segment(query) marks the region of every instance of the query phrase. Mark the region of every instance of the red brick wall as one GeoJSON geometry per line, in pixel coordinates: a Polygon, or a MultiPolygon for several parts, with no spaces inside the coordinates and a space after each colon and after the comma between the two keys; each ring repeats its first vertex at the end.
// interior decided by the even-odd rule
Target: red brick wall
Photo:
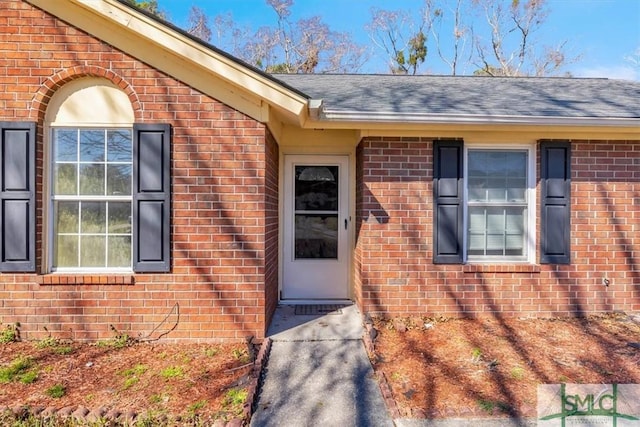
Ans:
{"type": "MultiPolygon", "coordinates": [[[[433,265],[432,260],[432,183],[433,171],[432,140],[420,138],[366,138],[357,149],[357,207],[359,224],[356,252],[356,289],[364,312],[391,315],[424,315],[475,316],[498,312],[506,316],[535,315],[539,316],[574,315],[617,310],[640,311],[640,141],[572,141],[572,228],[571,233],[572,261],[571,265],[433,265]],[[608,288],[601,283],[605,277],[610,281],[608,288]]],[[[536,209],[539,223],[539,205],[536,209]]]]}
{"type": "MultiPolygon", "coordinates": [[[[104,78],[116,84],[129,96],[138,123],[170,123],[173,128],[172,153],[172,268],[170,274],[100,275],[36,275],[0,274],[0,323],[21,322],[23,338],[42,337],[45,327],[55,334],[77,339],[96,339],[112,336],[111,326],[133,336],[159,335],[177,325],[166,337],[171,340],[239,340],[251,335],[263,338],[265,326],[265,281],[277,288],[277,268],[273,271],[273,248],[277,233],[277,188],[272,187],[277,149],[272,137],[267,138],[265,126],[221,103],[21,1],[0,0],[0,49],[3,65],[0,69],[0,121],[38,121],[37,150],[37,232],[38,272],[42,266],[43,225],[42,216],[46,203],[43,197],[43,120],[49,98],[68,81],[87,76],[104,78]],[[269,265],[265,266],[267,249],[269,265]]],[[[274,304],[270,295],[269,311],[274,304]]]]}
{"type": "Polygon", "coordinates": [[[278,291],[279,287],[278,279],[279,263],[279,153],[278,146],[272,134],[267,129],[266,164],[265,203],[265,233],[266,237],[265,246],[265,315],[266,325],[269,325],[273,314],[279,301],[278,291]]]}
{"type": "Polygon", "coordinates": [[[357,238],[353,256],[353,297],[356,303],[359,307],[363,307],[363,279],[362,274],[363,272],[362,261],[364,246],[362,232],[363,221],[368,218],[363,217],[368,210],[365,206],[365,197],[370,198],[364,178],[364,159],[365,143],[361,143],[356,148],[356,199],[355,203],[356,217],[355,226],[356,224],[356,234],[357,238]]]}

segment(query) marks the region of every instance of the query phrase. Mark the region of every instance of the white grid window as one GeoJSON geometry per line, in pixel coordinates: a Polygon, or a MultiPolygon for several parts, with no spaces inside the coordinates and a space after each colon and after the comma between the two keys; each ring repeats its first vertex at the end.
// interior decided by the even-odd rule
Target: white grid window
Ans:
{"type": "Polygon", "coordinates": [[[91,128],[55,128],[52,133],[52,181],[51,190],[53,237],[52,270],[131,269],[132,237],[131,215],[132,203],[132,129],[120,128],[99,129],[91,128]]]}
{"type": "Polygon", "coordinates": [[[533,231],[530,217],[532,197],[530,174],[530,151],[526,149],[499,149],[469,148],[467,152],[466,195],[466,214],[467,234],[466,238],[467,260],[473,261],[509,260],[528,261],[530,236],[533,231]]]}

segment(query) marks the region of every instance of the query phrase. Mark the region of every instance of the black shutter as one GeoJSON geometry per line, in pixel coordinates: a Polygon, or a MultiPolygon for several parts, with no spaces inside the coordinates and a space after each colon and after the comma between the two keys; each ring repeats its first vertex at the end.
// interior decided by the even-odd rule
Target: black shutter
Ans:
{"type": "Polygon", "coordinates": [[[0,122],[0,228],[0,272],[35,272],[35,144],[36,124],[20,122],[0,122]]]}
{"type": "Polygon", "coordinates": [[[137,272],[170,272],[170,136],[171,130],[170,125],[160,124],[134,124],[133,149],[134,154],[133,165],[133,270],[137,272]]]}
{"type": "Polygon", "coordinates": [[[449,264],[458,264],[463,262],[463,150],[463,142],[459,140],[443,140],[434,142],[434,172],[433,187],[434,209],[433,258],[434,263],[449,264]]]}
{"type": "Polygon", "coordinates": [[[541,205],[541,251],[540,262],[546,264],[570,264],[570,211],[571,199],[570,195],[571,183],[571,175],[570,166],[571,162],[570,149],[570,143],[565,141],[541,141],[540,145],[541,167],[541,178],[540,176],[542,198],[541,205]]]}

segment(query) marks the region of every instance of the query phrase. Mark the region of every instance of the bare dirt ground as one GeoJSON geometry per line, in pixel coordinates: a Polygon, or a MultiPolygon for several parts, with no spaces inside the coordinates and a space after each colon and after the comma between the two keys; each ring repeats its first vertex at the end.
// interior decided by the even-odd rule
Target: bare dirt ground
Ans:
{"type": "Polygon", "coordinates": [[[507,416],[536,417],[536,392],[538,384],[578,383],[589,384],[640,383],[640,317],[631,317],[621,313],[577,319],[494,319],[466,320],[416,318],[385,321],[377,320],[375,326],[379,333],[374,345],[378,360],[373,367],[387,379],[401,415],[416,418],[429,418],[507,416]]]}
{"type": "Polygon", "coordinates": [[[161,419],[172,425],[180,421],[192,425],[211,425],[215,419],[229,420],[241,416],[246,393],[242,384],[249,370],[250,352],[246,344],[223,345],[209,344],[161,344],[135,343],[117,338],[93,344],[64,342],[51,338],[35,342],[16,342],[0,343],[0,407],[13,407],[17,405],[27,405],[31,408],[61,408],[82,406],[90,410],[102,407],[104,413],[111,411],[136,414],[138,419],[148,419],[150,425],[157,425],[161,419]]]}
{"type": "MultiPolygon", "coordinates": [[[[402,416],[420,418],[508,416],[536,417],[536,385],[546,383],[640,383],[640,318],[618,314],[577,319],[486,319],[474,320],[421,318],[376,320],[375,369],[385,377],[402,416]]],[[[169,420],[166,425],[204,425],[211,425],[217,419],[229,420],[240,416],[246,395],[245,380],[250,369],[251,349],[245,344],[167,344],[133,343],[120,336],[109,340],[91,344],[60,341],[54,338],[31,342],[0,343],[0,408],[18,405],[61,408],[83,406],[89,409],[102,408],[106,411],[136,412],[139,419],[151,420],[148,425],[161,425],[158,420],[169,420]]],[[[9,329],[1,329],[0,339],[10,337],[9,329]]]]}

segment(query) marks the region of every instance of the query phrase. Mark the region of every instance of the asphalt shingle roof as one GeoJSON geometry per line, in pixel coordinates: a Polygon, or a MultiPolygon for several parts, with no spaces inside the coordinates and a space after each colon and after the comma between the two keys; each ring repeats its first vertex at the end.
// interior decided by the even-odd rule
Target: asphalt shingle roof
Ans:
{"type": "Polygon", "coordinates": [[[570,118],[614,118],[629,119],[640,118],[640,82],[603,79],[557,78],[516,78],[457,76],[353,75],[300,74],[278,74],[273,76],[315,99],[322,99],[326,110],[363,113],[372,112],[381,112],[397,114],[416,113],[442,115],[503,116],[570,118]]]}

